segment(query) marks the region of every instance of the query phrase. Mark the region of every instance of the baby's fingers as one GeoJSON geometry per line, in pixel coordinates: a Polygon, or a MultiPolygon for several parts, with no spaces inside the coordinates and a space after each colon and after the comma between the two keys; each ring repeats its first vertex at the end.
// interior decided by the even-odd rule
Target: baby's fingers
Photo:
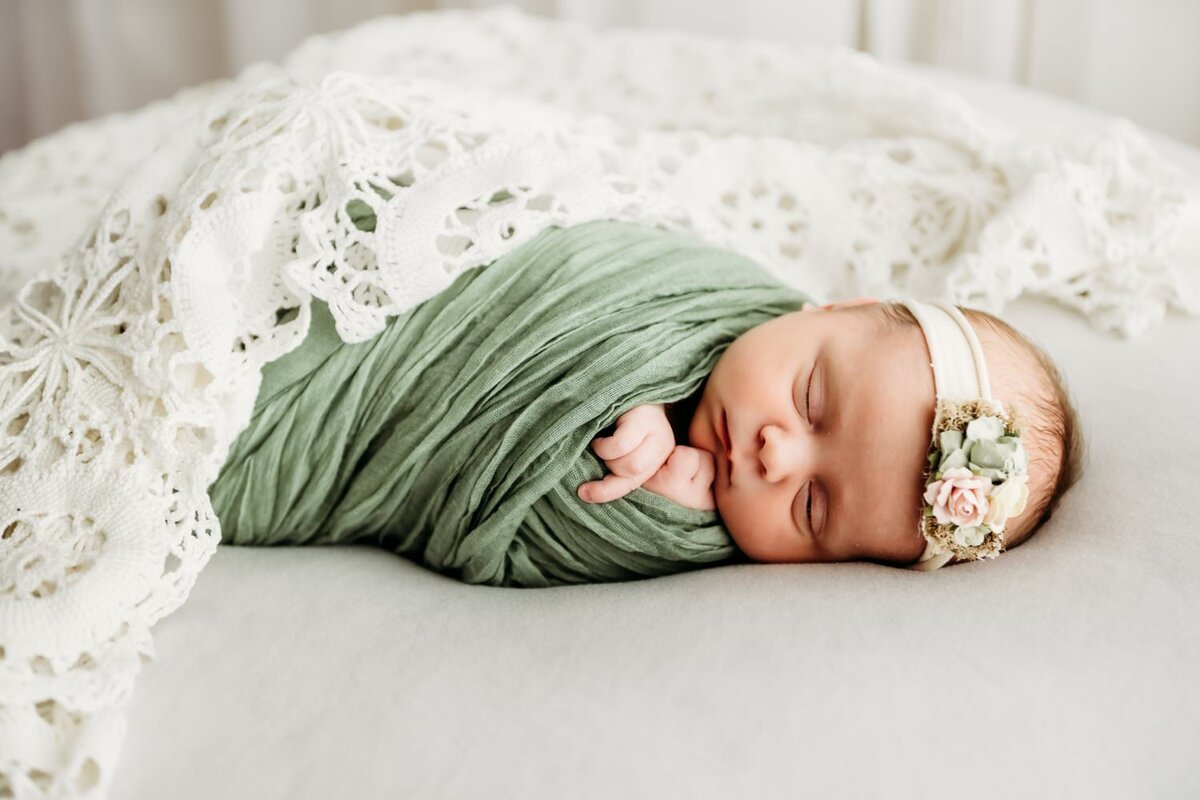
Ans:
{"type": "Polygon", "coordinates": [[[715,457],[707,451],[700,449],[687,448],[694,451],[697,461],[692,477],[693,482],[698,484],[711,486],[715,480],[716,476],[716,472],[715,457]]]}
{"type": "Polygon", "coordinates": [[[622,472],[629,471],[629,457],[637,453],[654,433],[650,430],[636,426],[629,425],[622,427],[618,427],[613,435],[606,437],[598,437],[592,440],[592,449],[612,470],[614,463],[624,463],[627,469],[622,472]]]}
{"type": "Polygon", "coordinates": [[[664,465],[664,469],[674,478],[684,479],[699,482],[711,482],[715,475],[715,459],[708,451],[684,445],[679,445],[674,447],[664,465]]]}
{"type": "Polygon", "coordinates": [[[590,503],[606,503],[620,498],[642,485],[643,480],[610,474],[605,476],[602,480],[590,481],[580,485],[577,492],[580,499],[590,503]]]}
{"type": "Polygon", "coordinates": [[[715,473],[715,459],[707,451],[687,446],[677,446],[661,469],[644,484],[643,488],[666,497],[690,508],[712,510],[716,508],[713,484],[715,473]]]}
{"type": "Polygon", "coordinates": [[[652,433],[643,440],[633,452],[616,459],[608,458],[604,459],[606,465],[611,472],[621,477],[645,479],[656,472],[667,459],[674,445],[672,439],[668,436],[652,433]]]}
{"type": "Polygon", "coordinates": [[[606,462],[619,459],[636,451],[651,436],[664,432],[671,432],[662,405],[645,405],[633,408],[617,418],[615,430],[611,436],[594,438],[592,444],[593,448],[597,455],[606,462]]]}
{"type": "Polygon", "coordinates": [[[695,473],[698,467],[699,458],[695,449],[684,446],[675,446],[664,463],[664,468],[673,478],[691,478],[695,473]]]}

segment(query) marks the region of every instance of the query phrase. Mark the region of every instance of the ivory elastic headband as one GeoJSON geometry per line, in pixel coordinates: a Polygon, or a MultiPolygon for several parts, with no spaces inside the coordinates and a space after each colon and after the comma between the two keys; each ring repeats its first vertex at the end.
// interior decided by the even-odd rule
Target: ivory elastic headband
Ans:
{"type": "Polygon", "coordinates": [[[996,557],[1003,549],[1003,535],[1007,518],[1023,511],[1027,497],[1026,458],[1012,414],[992,398],[987,366],[980,342],[970,323],[957,307],[948,303],[898,299],[914,316],[924,333],[935,383],[935,416],[925,481],[924,505],[920,528],[926,540],[925,551],[911,569],[925,571],[936,570],[953,559],[970,560],[996,557]]]}
{"type": "Polygon", "coordinates": [[[946,303],[926,303],[914,300],[901,301],[918,321],[924,333],[931,358],[937,399],[962,401],[980,398],[991,400],[990,384],[986,362],[977,336],[969,322],[956,306],[946,303]]]}

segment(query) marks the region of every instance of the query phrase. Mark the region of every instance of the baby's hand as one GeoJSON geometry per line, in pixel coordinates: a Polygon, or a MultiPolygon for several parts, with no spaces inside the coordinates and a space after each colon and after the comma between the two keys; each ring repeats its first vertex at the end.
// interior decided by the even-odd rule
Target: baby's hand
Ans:
{"type": "Polygon", "coordinates": [[[679,444],[674,449],[663,466],[642,487],[684,506],[701,510],[714,510],[716,506],[713,486],[716,472],[714,455],[705,450],[679,444]]]}
{"type": "Polygon", "coordinates": [[[595,438],[592,443],[593,450],[602,458],[611,473],[600,480],[586,482],[577,489],[579,497],[587,502],[602,503],[617,499],[643,485],[663,466],[674,447],[674,434],[663,403],[635,407],[617,418],[615,431],[612,436],[595,438]]]}

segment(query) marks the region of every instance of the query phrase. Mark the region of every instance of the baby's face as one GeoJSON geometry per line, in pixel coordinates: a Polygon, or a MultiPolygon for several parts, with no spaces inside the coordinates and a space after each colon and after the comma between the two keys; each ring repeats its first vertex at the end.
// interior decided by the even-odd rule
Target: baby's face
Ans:
{"type": "Polygon", "coordinates": [[[918,526],[922,500],[921,478],[929,449],[934,410],[934,385],[923,335],[917,326],[885,326],[876,312],[866,308],[808,309],[779,317],[742,334],[722,355],[708,379],[689,429],[690,444],[714,452],[718,472],[713,487],[719,514],[740,549],[754,560],[769,562],[809,562],[866,559],[898,563],[915,562],[925,547],[918,526]],[[720,432],[727,429],[731,451],[727,456],[720,432]]]}

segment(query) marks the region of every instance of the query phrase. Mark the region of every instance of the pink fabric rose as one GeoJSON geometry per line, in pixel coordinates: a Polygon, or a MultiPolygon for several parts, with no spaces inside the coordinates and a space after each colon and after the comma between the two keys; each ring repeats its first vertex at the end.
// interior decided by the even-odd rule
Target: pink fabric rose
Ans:
{"type": "Polygon", "coordinates": [[[974,526],[982,523],[988,510],[988,497],[992,487],[991,481],[987,478],[974,475],[970,470],[964,467],[957,467],[945,471],[941,479],[928,485],[924,497],[925,501],[932,506],[934,516],[939,523],[961,526],[974,526]]]}

